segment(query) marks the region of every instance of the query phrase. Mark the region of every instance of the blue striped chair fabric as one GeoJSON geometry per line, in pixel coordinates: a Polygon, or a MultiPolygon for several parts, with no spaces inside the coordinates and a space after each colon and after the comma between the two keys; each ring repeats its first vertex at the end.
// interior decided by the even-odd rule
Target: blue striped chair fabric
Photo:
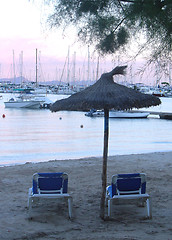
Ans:
{"type": "Polygon", "coordinates": [[[66,173],[61,172],[59,173],[35,173],[33,176],[33,186],[32,188],[33,194],[43,193],[41,194],[52,193],[67,193],[68,189],[68,177],[66,173]]]}

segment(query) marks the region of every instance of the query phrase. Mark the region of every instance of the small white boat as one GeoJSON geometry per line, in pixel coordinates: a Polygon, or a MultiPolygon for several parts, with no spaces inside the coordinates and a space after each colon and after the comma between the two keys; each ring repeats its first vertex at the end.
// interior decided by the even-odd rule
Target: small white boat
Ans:
{"type": "Polygon", "coordinates": [[[149,114],[150,113],[142,112],[138,112],[122,111],[110,111],[109,113],[109,117],[112,118],[147,118],[149,114]]]}
{"type": "Polygon", "coordinates": [[[94,117],[103,117],[104,116],[104,112],[100,110],[96,110],[92,109],[90,111],[85,114],[85,116],[94,117]]]}
{"type": "Polygon", "coordinates": [[[8,101],[4,102],[5,106],[5,108],[24,108],[35,109],[39,109],[41,106],[45,101],[41,99],[36,98],[32,96],[30,96],[26,94],[27,95],[21,95],[15,98],[12,98],[8,101]]]}
{"type": "MultiPolygon", "coordinates": [[[[123,111],[118,111],[113,110],[109,111],[109,118],[147,118],[149,114],[150,113],[144,112],[139,112],[123,111]]],[[[104,111],[100,111],[92,109],[87,113],[86,112],[85,116],[94,117],[103,117],[104,115],[104,111]]]]}

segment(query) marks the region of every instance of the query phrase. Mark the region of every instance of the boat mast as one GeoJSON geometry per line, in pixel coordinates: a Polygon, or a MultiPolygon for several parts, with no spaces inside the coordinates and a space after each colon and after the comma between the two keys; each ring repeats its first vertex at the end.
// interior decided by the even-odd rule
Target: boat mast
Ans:
{"type": "Polygon", "coordinates": [[[76,52],[74,52],[73,59],[73,85],[75,85],[76,79],[76,52]]]}
{"type": "Polygon", "coordinates": [[[171,70],[172,72],[172,66],[170,62],[169,65],[169,84],[171,87],[171,81],[172,75],[171,70]]]}
{"type": "Polygon", "coordinates": [[[69,57],[70,51],[70,47],[68,47],[68,51],[67,62],[67,83],[69,86],[69,57]]]}
{"type": "Polygon", "coordinates": [[[23,83],[22,79],[23,81],[22,77],[23,79],[23,51],[21,51],[20,58],[20,69],[21,83],[21,87],[23,83]]]}
{"type": "Polygon", "coordinates": [[[14,82],[14,84],[16,80],[15,67],[15,62],[14,49],[13,51],[13,70],[14,82]]]}
{"type": "Polygon", "coordinates": [[[97,60],[97,64],[96,77],[96,82],[98,80],[99,72],[99,54],[97,60]]]}
{"type": "Polygon", "coordinates": [[[88,84],[90,84],[89,80],[90,82],[90,55],[89,44],[88,46],[88,65],[87,74],[87,78],[88,84]]]}
{"type": "Polygon", "coordinates": [[[160,81],[160,65],[159,60],[157,60],[156,71],[156,77],[157,75],[156,82],[156,87],[159,87],[160,81]]]}
{"type": "Polygon", "coordinates": [[[38,72],[37,65],[37,48],[36,51],[36,88],[37,86],[37,70],[38,72]]]}

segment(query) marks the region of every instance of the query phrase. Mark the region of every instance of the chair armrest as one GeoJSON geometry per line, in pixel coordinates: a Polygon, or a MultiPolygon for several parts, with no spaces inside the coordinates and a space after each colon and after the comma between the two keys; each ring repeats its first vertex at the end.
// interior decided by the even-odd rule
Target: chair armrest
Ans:
{"type": "Polygon", "coordinates": [[[110,186],[107,186],[106,191],[106,198],[112,198],[112,185],[108,185],[110,186]]]}

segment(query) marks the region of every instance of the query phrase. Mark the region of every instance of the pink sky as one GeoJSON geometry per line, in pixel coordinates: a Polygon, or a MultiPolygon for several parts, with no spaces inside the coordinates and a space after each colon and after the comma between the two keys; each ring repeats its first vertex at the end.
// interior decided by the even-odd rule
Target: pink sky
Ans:
{"type": "MultiPolygon", "coordinates": [[[[16,76],[20,76],[21,68],[19,57],[23,51],[23,66],[22,70],[23,76],[31,80],[35,81],[35,57],[36,49],[37,47],[41,66],[38,63],[38,68],[42,70],[39,74],[39,81],[55,80],[60,78],[68,53],[69,45],[70,47],[69,55],[70,57],[70,73],[72,78],[74,66],[74,55],[76,60],[76,67],[75,74],[78,78],[87,79],[88,71],[88,46],[83,47],[79,43],[75,43],[74,33],[73,30],[70,31],[69,36],[63,37],[61,30],[56,30],[50,31],[45,24],[47,12],[51,10],[50,8],[46,7],[42,4],[43,0],[2,0],[0,3],[0,78],[9,77],[14,77],[13,56],[13,52],[15,59],[15,72],[16,76]]],[[[97,58],[96,54],[92,54],[93,51],[90,48],[90,65],[89,74],[90,80],[96,78],[96,72],[97,58]]],[[[102,72],[107,71],[111,71],[113,67],[117,65],[117,62],[112,64],[111,60],[101,59],[100,64],[99,77],[102,72]]],[[[127,74],[127,81],[140,82],[139,77],[133,77],[130,69],[127,74]]],[[[148,84],[150,79],[150,73],[145,76],[145,84],[148,84]]],[[[125,64],[122,61],[121,64],[125,64]]],[[[66,67],[67,69],[67,62],[66,67]]]]}

